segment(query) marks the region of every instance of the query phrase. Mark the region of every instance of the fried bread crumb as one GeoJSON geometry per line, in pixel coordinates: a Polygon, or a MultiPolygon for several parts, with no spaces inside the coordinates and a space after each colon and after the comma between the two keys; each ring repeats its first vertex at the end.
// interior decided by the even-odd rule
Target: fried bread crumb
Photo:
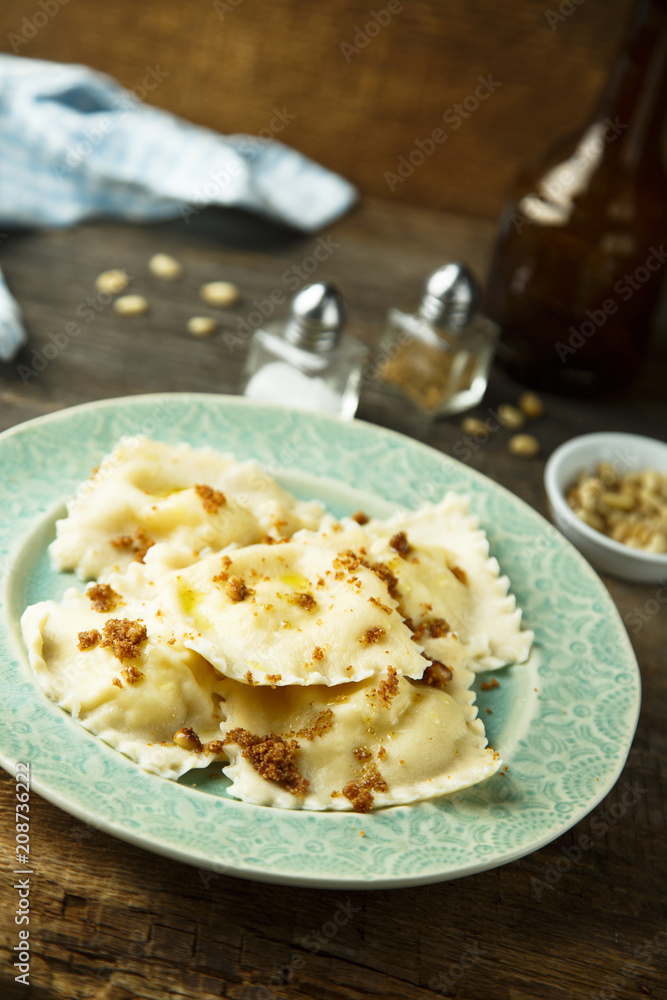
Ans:
{"type": "Polygon", "coordinates": [[[274,782],[295,796],[303,797],[310,783],[302,776],[296,760],[296,753],[300,747],[296,740],[285,740],[279,735],[272,733],[262,736],[250,733],[249,731],[239,727],[229,732],[223,741],[224,745],[234,743],[242,747],[242,755],[251,765],[261,777],[274,782]]]}
{"type": "Polygon", "coordinates": [[[110,619],[104,624],[102,647],[110,647],[112,654],[122,662],[128,659],[133,659],[139,656],[141,644],[147,640],[147,632],[145,624],[140,621],[131,621],[127,619],[110,619]]]}

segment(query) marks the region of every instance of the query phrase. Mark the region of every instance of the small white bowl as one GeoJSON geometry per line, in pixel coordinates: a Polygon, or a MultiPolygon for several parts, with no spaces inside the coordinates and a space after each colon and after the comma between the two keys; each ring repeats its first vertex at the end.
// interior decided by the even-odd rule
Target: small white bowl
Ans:
{"type": "Polygon", "coordinates": [[[552,521],[599,571],[636,582],[655,583],[667,581],[667,554],[657,554],[635,549],[612,539],[592,528],[578,517],[570,507],[565,496],[567,490],[576,483],[581,471],[594,472],[599,462],[608,462],[621,473],[651,468],[667,474],[667,444],[643,436],[621,433],[593,433],[574,438],[557,448],[547,462],[544,475],[545,487],[552,521]]]}

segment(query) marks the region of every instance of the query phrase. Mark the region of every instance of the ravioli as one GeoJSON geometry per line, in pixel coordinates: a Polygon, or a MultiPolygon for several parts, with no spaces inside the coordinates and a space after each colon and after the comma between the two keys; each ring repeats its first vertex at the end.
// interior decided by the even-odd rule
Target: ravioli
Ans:
{"type": "MultiPolygon", "coordinates": [[[[420,552],[423,548],[442,565],[443,559],[465,582],[467,597],[465,601],[445,599],[439,606],[444,615],[449,610],[448,622],[471,652],[471,668],[477,671],[494,670],[511,663],[523,663],[528,657],[534,637],[533,631],[521,629],[521,611],[516,605],[516,598],[509,593],[510,579],[500,574],[499,562],[489,554],[489,543],[476,518],[469,514],[467,500],[449,491],[439,504],[425,504],[419,510],[400,513],[385,521],[371,520],[367,526],[369,532],[387,540],[401,531],[420,552]]],[[[428,582],[439,578],[427,569],[422,581],[424,587],[433,594],[434,602],[438,601],[439,589],[428,582]]]]}
{"type": "Polygon", "coordinates": [[[343,684],[333,687],[251,688],[229,681],[225,690],[226,721],[221,728],[231,763],[223,772],[233,781],[228,794],[256,804],[293,808],[367,811],[371,808],[408,803],[450,793],[477,783],[497,771],[501,764],[499,755],[487,746],[484,729],[469,701],[464,696],[474,675],[463,667],[455,670],[448,691],[386,673],[355,684],[343,684]],[[267,762],[273,766],[273,781],[261,776],[267,762]],[[247,735],[261,738],[255,744],[247,735]],[[286,746],[288,753],[275,754],[286,746]]]}
{"type": "Polygon", "coordinates": [[[72,499],[49,551],[55,568],[98,581],[84,593],[70,588],[61,602],[46,601],[26,609],[21,621],[30,664],[43,691],[85,728],[150,771],[170,779],[216,760],[225,761],[230,795],[251,803],[282,808],[359,811],[433,798],[479,783],[501,767],[499,755],[489,746],[475,705],[474,672],[526,660],[534,635],[521,627],[521,612],[465,500],[449,492],[441,503],[362,524],[350,518],[339,522],[316,502],[299,502],[254,462],[183,444],[172,446],[139,437],[123,439],[72,499]]]}
{"type": "Polygon", "coordinates": [[[56,523],[57,535],[49,550],[53,564],[57,570],[74,570],[81,579],[97,579],[111,571],[125,568],[134,559],[143,559],[148,548],[156,542],[168,541],[190,551],[193,562],[204,549],[220,550],[231,543],[244,544],[261,541],[265,536],[284,537],[299,529],[318,525],[323,512],[320,504],[297,501],[254,461],[239,462],[233,456],[221,454],[208,447],[196,449],[184,444],[173,446],[140,436],[123,438],[68,503],[68,516],[56,523]]]}
{"type": "Polygon", "coordinates": [[[206,660],[176,641],[155,604],[119,596],[109,611],[97,612],[90,597],[71,588],[60,603],[49,600],[29,607],[22,616],[21,626],[32,669],[43,691],[85,728],[137,762],[144,769],[173,779],[193,768],[204,767],[222,755],[219,726],[221,721],[221,678],[206,660]],[[173,740],[176,734],[190,729],[198,736],[197,742],[181,735],[182,746],[173,740]],[[196,747],[213,741],[210,752],[196,752],[196,747]],[[146,639],[140,639],[145,628],[146,639]]]}
{"type": "Polygon", "coordinates": [[[258,544],[230,550],[223,555],[211,555],[180,571],[172,571],[161,580],[161,593],[176,631],[185,645],[203,655],[224,675],[254,685],[331,685],[368,678],[392,665],[400,675],[420,678],[427,664],[403,621],[381,575],[382,569],[359,553],[345,547],[350,539],[333,531],[329,536],[300,531],[292,540],[281,544],[258,544]]]}

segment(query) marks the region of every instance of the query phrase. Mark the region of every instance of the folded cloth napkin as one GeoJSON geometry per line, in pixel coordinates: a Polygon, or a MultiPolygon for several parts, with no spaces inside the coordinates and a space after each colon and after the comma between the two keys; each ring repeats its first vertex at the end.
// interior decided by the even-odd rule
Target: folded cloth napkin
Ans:
{"type": "MultiPolygon", "coordinates": [[[[0,160],[0,227],[69,226],[87,218],[105,216],[137,221],[153,221],[182,216],[186,220],[206,205],[232,206],[254,211],[271,219],[307,231],[315,231],[344,213],[355,201],[358,193],[350,183],[270,136],[283,130],[292,117],[286,108],[271,110],[264,137],[241,135],[222,136],[145,104],[109,77],[83,66],[59,64],[0,54],[0,138],[4,152],[0,160]]],[[[9,361],[25,338],[15,303],[0,282],[0,360],[9,361]]],[[[147,88],[156,89],[167,74],[158,67],[147,67],[147,88]]]]}

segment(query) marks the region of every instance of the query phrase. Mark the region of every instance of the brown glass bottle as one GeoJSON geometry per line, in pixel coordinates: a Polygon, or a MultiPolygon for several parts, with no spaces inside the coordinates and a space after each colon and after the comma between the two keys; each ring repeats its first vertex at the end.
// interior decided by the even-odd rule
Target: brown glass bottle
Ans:
{"type": "Polygon", "coordinates": [[[580,394],[620,387],[632,380],[645,354],[651,332],[651,319],[667,269],[667,178],[662,158],[661,137],[667,87],[667,3],[663,0],[640,0],[627,41],[613,67],[600,105],[589,124],[574,136],[562,140],[538,166],[521,175],[501,216],[498,236],[487,281],[485,311],[502,328],[497,363],[520,382],[569,394],[580,394]]]}

